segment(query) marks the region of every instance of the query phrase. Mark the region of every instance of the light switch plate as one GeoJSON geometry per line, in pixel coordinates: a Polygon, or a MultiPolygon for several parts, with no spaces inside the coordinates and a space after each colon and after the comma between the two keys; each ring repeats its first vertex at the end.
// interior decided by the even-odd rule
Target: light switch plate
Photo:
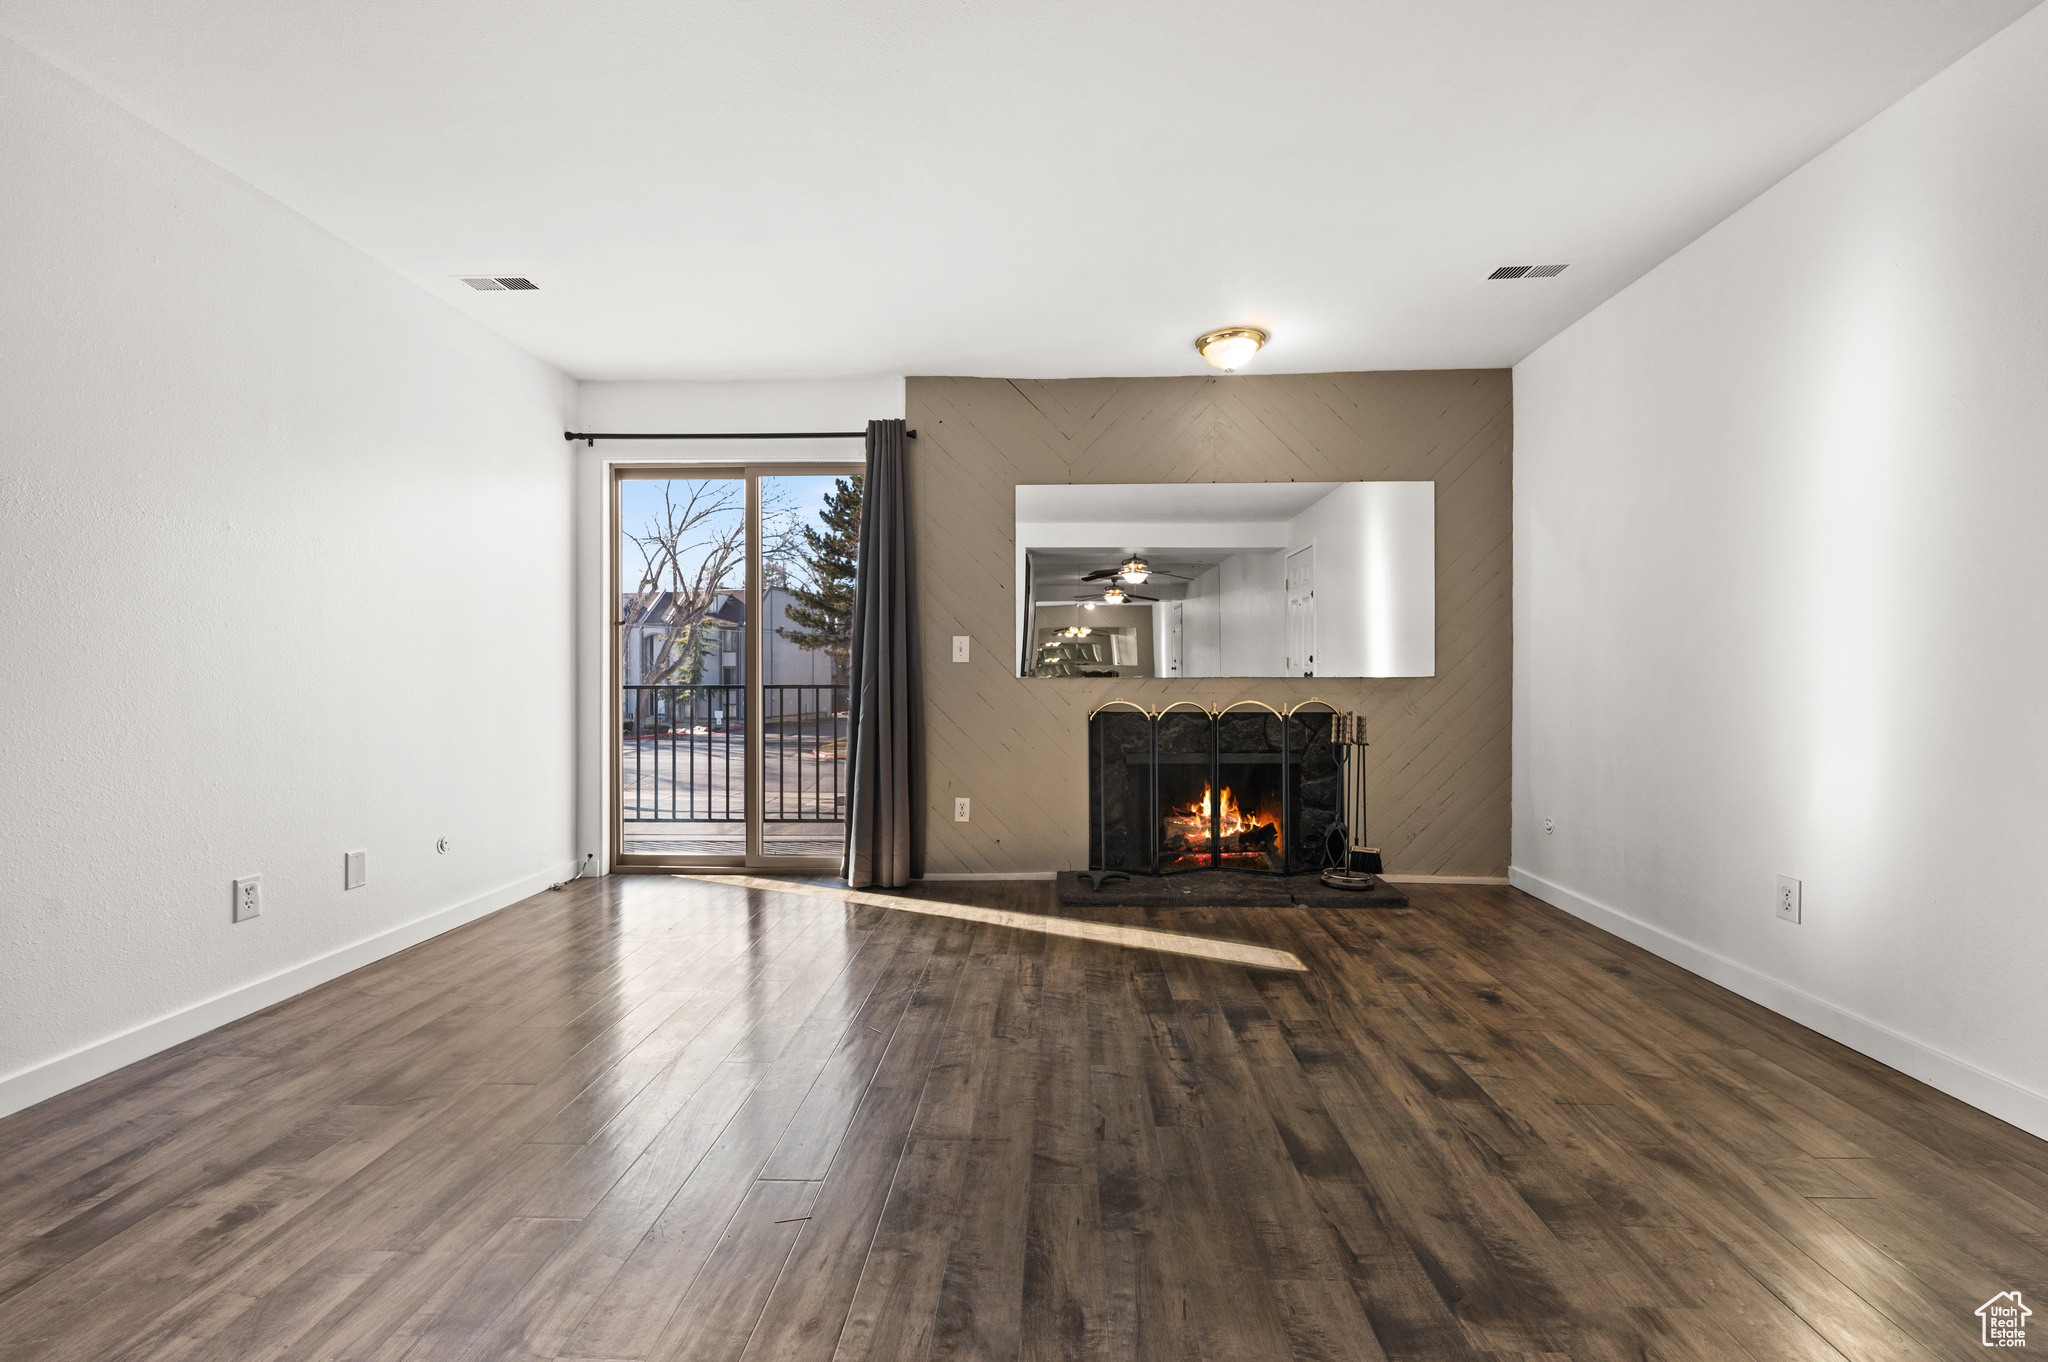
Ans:
{"type": "Polygon", "coordinates": [[[233,921],[238,923],[261,916],[261,895],[260,876],[251,876],[233,880],[233,921]]]}
{"type": "Polygon", "coordinates": [[[1800,880],[1780,874],[1777,878],[1776,917],[1796,924],[1802,921],[1801,911],[1802,884],[1800,880]]]}
{"type": "Polygon", "coordinates": [[[351,890],[363,887],[366,883],[366,863],[367,853],[364,849],[345,853],[345,890],[351,890]]]}
{"type": "Polygon", "coordinates": [[[959,663],[969,662],[970,636],[952,636],[952,661],[959,663]]]}

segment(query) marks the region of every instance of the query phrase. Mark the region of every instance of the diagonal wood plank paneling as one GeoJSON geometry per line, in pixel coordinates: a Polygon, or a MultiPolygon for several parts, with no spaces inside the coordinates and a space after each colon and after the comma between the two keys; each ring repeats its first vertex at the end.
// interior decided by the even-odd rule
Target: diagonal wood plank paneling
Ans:
{"type": "Polygon", "coordinates": [[[1043,381],[960,378],[910,378],[906,414],[920,436],[911,449],[927,703],[928,873],[1040,871],[1084,866],[1086,857],[1085,714],[1118,695],[1150,707],[1181,697],[1211,706],[1246,697],[1284,705],[1315,696],[1371,716],[1370,824],[1395,874],[1505,875],[1509,848],[1512,544],[1512,396],[1509,370],[1043,381]],[[1018,484],[1293,480],[1426,479],[1437,482],[1437,676],[1424,679],[1025,681],[1014,676],[1014,492],[1018,484]],[[950,636],[973,635],[972,662],[950,662],[950,636]],[[951,822],[954,796],[973,798],[973,822],[951,822]]]}

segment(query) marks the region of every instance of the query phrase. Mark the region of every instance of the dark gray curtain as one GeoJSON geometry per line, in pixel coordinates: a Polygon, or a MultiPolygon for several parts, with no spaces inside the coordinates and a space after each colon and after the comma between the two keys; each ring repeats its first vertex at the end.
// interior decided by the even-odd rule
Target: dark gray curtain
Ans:
{"type": "Polygon", "coordinates": [[[847,831],[841,874],[850,887],[901,887],[922,873],[924,826],[921,665],[905,452],[905,422],[890,419],[867,424],[866,472],[851,629],[847,831]]]}

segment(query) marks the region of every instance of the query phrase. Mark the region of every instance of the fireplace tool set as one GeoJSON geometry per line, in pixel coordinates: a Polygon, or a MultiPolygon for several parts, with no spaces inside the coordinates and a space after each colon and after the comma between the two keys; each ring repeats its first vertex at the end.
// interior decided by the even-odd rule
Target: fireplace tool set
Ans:
{"type": "Polygon", "coordinates": [[[1332,716],[1329,738],[1340,770],[1341,818],[1326,834],[1327,866],[1321,871],[1320,880],[1334,888],[1371,892],[1379,884],[1375,876],[1383,870],[1379,849],[1367,844],[1365,769],[1366,721],[1363,715],[1340,711],[1332,716]]]}

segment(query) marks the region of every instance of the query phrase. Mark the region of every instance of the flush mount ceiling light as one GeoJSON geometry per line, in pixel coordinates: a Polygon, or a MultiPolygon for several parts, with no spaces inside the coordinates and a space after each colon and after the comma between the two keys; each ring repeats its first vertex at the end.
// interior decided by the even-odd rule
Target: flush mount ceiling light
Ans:
{"type": "Polygon", "coordinates": [[[1198,350],[1210,365],[1225,372],[1233,372],[1247,362],[1261,349],[1268,339],[1267,333],[1259,329],[1238,327],[1210,332],[1198,338],[1196,344],[1198,350]]]}

